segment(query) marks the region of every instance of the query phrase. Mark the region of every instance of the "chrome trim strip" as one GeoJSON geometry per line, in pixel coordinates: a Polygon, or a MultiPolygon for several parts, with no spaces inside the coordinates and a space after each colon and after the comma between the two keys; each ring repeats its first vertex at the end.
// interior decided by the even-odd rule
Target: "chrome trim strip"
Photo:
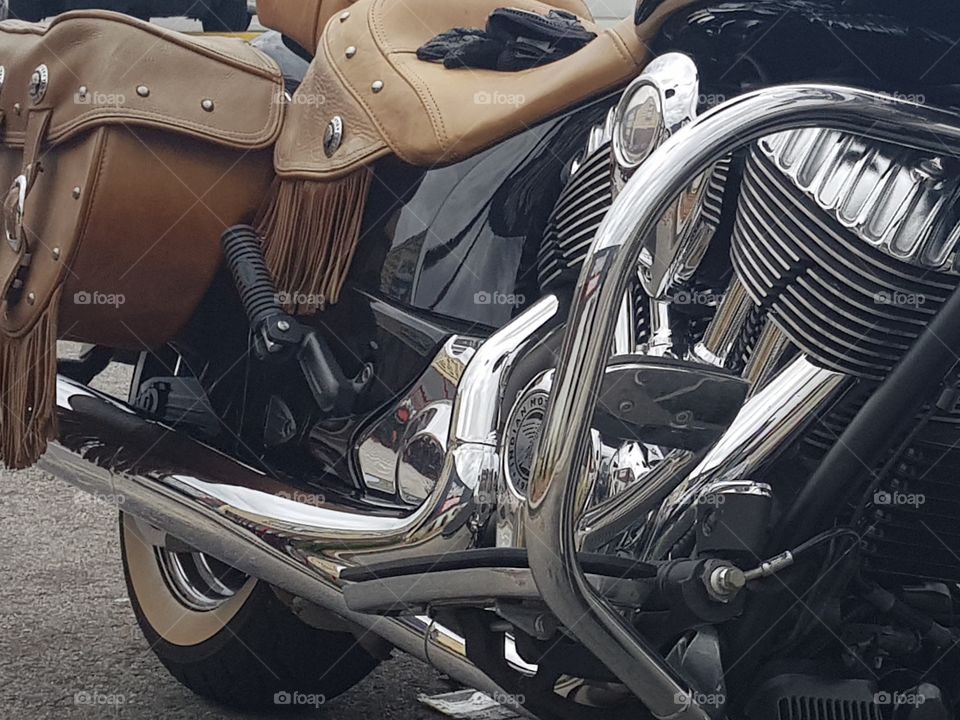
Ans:
{"type": "Polygon", "coordinates": [[[767,135],[798,127],[826,127],[942,153],[960,151],[960,133],[957,116],[858,89],[824,85],[798,85],[769,88],[742,95],[712,110],[667,141],[642,164],[612,205],[585,261],[574,295],[555,383],[533,467],[527,512],[528,550],[531,570],[548,606],[573,635],[601,660],[659,719],[708,720],[707,710],[694,702],[678,703],[677,698],[692,698],[690,684],[591,587],[580,568],[575,551],[575,512],[578,497],[586,491],[590,427],[621,300],[643,250],[652,257],[656,248],[647,246],[661,217],[692,180],[724,156],[767,135]]]}

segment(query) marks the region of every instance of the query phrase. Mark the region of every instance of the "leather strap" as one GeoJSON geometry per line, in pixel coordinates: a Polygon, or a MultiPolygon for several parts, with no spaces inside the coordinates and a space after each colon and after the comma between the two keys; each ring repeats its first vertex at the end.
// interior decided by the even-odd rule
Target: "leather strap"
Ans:
{"type": "Polygon", "coordinates": [[[2,204],[3,247],[0,256],[0,297],[9,302],[16,300],[16,290],[22,287],[24,274],[29,267],[32,255],[23,222],[27,198],[41,169],[41,149],[50,124],[52,109],[31,110],[28,121],[23,154],[21,174],[14,178],[2,204]]]}

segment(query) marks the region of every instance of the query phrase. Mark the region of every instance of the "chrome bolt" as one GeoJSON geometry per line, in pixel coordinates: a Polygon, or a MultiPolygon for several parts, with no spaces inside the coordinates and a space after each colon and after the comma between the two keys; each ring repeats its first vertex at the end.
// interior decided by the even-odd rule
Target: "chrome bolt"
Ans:
{"type": "Polygon", "coordinates": [[[350,17],[351,13],[349,11],[345,11],[340,14],[339,19],[340,23],[344,22],[350,17]]]}
{"type": "Polygon", "coordinates": [[[150,90],[148,86],[144,85],[139,85],[136,89],[137,94],[141,97],[148,97],[150,94],[150,90]]]}
{"type": "Polygon", "coordinates": [[[52,249],[52,256],[54,260],[58,260],[60,256],[61,252],[60,248],[59,247],[55,247],[53,248],[52,249]]]}
{"type": "Polygon", "coordinates": [[[88,94],[88,89],[85,85],[79,87],[77,95],[80,100],[84,100],[88,94]]]}
{"type": "Polygon", "coordinates": [[[384,85],[383,81],[377,80],[372,83],[371,88],[374,93],[378,93],[383,90],[384,85]]]}
{"type": "Polygon", "coordinates": [[[277,329],[281,332],[285,332],[289,331],[290,327],[290,323],[285,320],[279,320],[276,325],[277,329]]]}
{"type": "Polygon", "coordinates": [[[202,109],[207,112],[212,112],[215,107],[214,101],[210,99],[204,99],[201,103],[202,109]]]}
{"type": "Polygon", "coordinates": [[[938,157],[926,158],[921,161],[916,169],[918,175],[927,180],[935,181],[944,178],[945,170],[942,158],[938,157]]]}
{"type": "Polygon", "coordinates": [[[357,48],[354,46],[348,46],[345,51],[345,56],[349,59],[355,56],[357,52],[357,48]]]}
{"type": "Polygon", "coordinates": [[[27,294],[27,302],[32,305],[34,304],[36,300],[36,296],[34,292],[31,292],[27,294]]]}
{"type": "Polygon", "coordinates": [[[75,199],[79,199],[81,195],[81,187],[79,186],[75,186],[72,191],[72,195],[75,199]]]}
{"type": "Polygon", "coordinates": [[[20,115],[22,110],[21,105],[20,103],[15,103],[13,107],[15,114],[20,115]]]}
{"type": "Polygon", "coordinates": [[[746,577],[742,570],[733,566],[723,566],[714,569],[707,579],[707,590],[713,598],[722,602],[727,602],[746,586],[746,577]]]}

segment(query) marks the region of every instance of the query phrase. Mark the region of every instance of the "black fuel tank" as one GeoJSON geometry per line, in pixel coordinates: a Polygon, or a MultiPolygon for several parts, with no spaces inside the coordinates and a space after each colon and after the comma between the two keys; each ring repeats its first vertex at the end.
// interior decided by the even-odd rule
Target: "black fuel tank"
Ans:
{"type": "MultiPolygon", "coordinates": [[[[490,328],[499,327],[537,298],[536,253],[548,216],[565,181],[571,160],[582,152],[590,128],[602,120],[618,96],[608,95],[546,120],[470,158],[448,166],[429,169],[411,167],[394,158],[379,161],[365,215],[362,235],[349,280],[364,290],[415,309],[490,328]]],[[[496,94],[477,101],[497,100],[496,94]]]]}

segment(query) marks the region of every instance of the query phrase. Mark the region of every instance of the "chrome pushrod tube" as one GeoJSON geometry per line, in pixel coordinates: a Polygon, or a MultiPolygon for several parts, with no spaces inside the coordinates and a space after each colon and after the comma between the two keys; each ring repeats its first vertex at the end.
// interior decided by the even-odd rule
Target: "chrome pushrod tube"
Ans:
{"type": "Polygon", "coordinates": [[[656,225],[678,195],[699,174],[726,155],[767,135],[797,127],[824,127],[933,152],[956,154],[960,151],[960,130],[956,116],[859,89],[825,85],[792,85],[765,89],[740,96],[712,110],[672,137],[646,160],[614,201],[587,256],[573,298],[558,369],[532,469],[526,519],[529,562],[543,599],[561,622],[641,700],[657,718],[707,719],[710,714],[694,701],[694,689],[589,585],[577,562],[574,537],[576,499],[587,488],[588,437],[622,297],[636,271],[639,256],[656,225]]]}

